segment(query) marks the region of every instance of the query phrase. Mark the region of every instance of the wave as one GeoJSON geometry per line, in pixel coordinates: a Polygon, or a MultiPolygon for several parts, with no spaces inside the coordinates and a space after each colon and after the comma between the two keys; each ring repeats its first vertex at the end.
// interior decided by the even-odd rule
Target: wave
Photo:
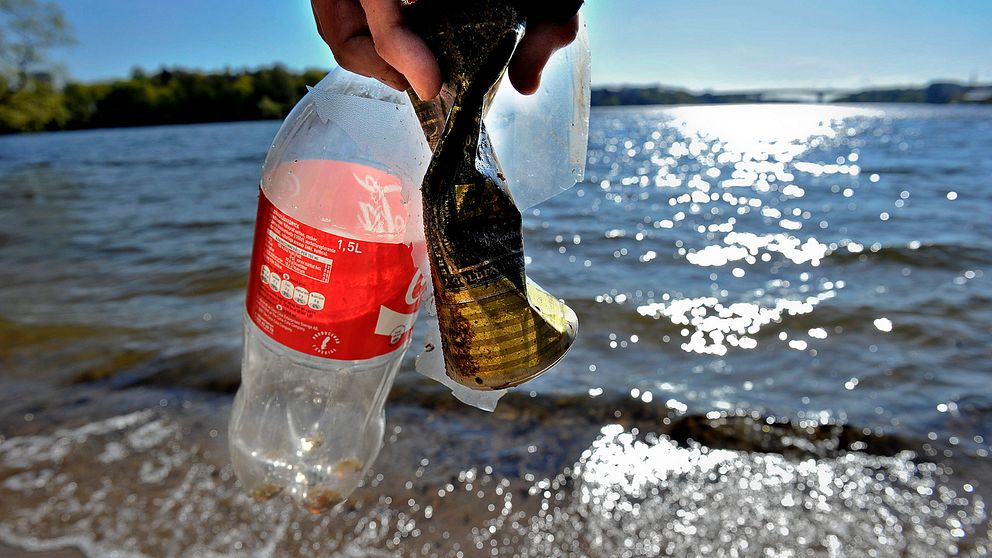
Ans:
{"type": "Polygon", "coordinates": [[[156,354],[148,352],[126,351],[115,357],[106,365],[88,369],[72,378],[71,382],[75,384],[99,383],[111,389],[125,389],[146,386],[158,386],[174,389],[193,389],[198,391],[234,394],[240,385],[240,350],[235,348],[226,349],[215,348],[168,355],[156,354]]]}
{"type": "MultiPolygon", "coordinates": [[[[685,445],[697,443],[710,448],[763,453],[775,453],[798,459],[835,457],[851,451],[891,457],[904,451],[919,452],[923,442],[893,434],[876,433],[869,429],[842,423],[799,424],[753,411],[740,410],[728,413],[681,414],[661,404],[647,403],[620,392],[591,397],[586,394],[529,394],[520,390],[510,392],[501,399],[494,413],[496,419],[512,421],[524,428],[568,424],[577,428],[607,424],[619,424],[628,429],[668,436],[676,442],[685,445]]],[[[466,406],[459,402],[444,388],[425,388],[422,382],[397,382],[390,393],[388,405],[413,405],[435,411],[463,412],[466,406]]]]}
{"type": "MultiPolygon", "coordinates": [[[[171,272],[159,269],[148,272],[142,272],[136,268],[132,272],[141,280],[128,282],[126,289],[107,289],[99,291],[103,296],[100,300],[104,302],[126,301],[138,296],[156,295],[194,297],[227,293],[236,293],[245,289],[248,279],[246,271],[241,266],[216,265],[192,270],[177,268],[171,272]]],[[[157,257],[150,258],[155,266],[165,266],[157,257]]],[[[148,262],[139,262],[140,265],[148,262]]]]}
{"type": "Polygon", "coordinates": [[[94,324],[60,323],[28,323],[12,321],[0,316],[0,337],[4,342],[0,344],[0,357],[11,354],[20,349],[35,345],[44,346],[62,345],[81,342],[92,339],[110,339],[118,337],[123,338],[135,335],[139,330],[135,328],[94,324]]]}
{"type": "Polygon", "coordinates": [[[253,225],[255,221],[253,217],[249,219],[232,219],[220,221],[188,221],[184,222],[178,221],[166,222],[155,225],[157,228],[170,230],[185,231],[205,231],[232,227],[239,228],[253,225]]]}
{"type": "Polygon", "coordinates": [[[873,262],[899,264],[919,268],[962,270],[977,264],[992,264],[992,250],[987,247],[937,243],[914,245],[887,245],[875,250],[867,248],[860,252],[852,252],[845,248],[836,249],[823,260],[825,264],[843,264],[868,260],[873,262]]]}
{"type": "MultiPolygon", "coordinates": [[[[919,451],[919,442],[896,435],[875,433],[860,427],[838,423],[799,424],[754,411],[741,410],[715,415],[681,414],[663,404],[646,402],[630,397],[626,391],[607,391],[595,398],[583,393],[532,393],[522,390],[508,392],[500,401],[494,415],[497,420],[510,421],[522,428],[556,425],[572,425],[578,428],[596,428],[603,424],[618,424],[645,432],[664,434],[683,445],[697,442],[711,448],[782,454],[791,457],[834,457],[850,450],[888,456],[904,451],[919,451]]],[[[130,354],[129,358],[117,359],[122,366],[113,371],[106,369],[88,371],[75,377],[74,383],[119,390],[154,385],[176,390],[192,389],[203,392],[232,394],[238,389],[240,380],[239,350],[230,348],[153,357],[147,354],[130,354]]],[[[445,387],[412,374],[400,377],[390,392],[387,406],[415,407],[436,412],[466,413],[467,407],[452,396],[445,387]]]]}
{"type": "MultiPolygon", "coordinates": [[[[919,346],[945,345],[950,337],[967,341],[985,335],[985,318],[979,314],[992,306],[992,298],[971,291],[953,298],[934,296],[901,300],[898,306],[847,303],[835,298],[824,301],[804,313],[791,314],[787,311],[782,312],[780,318],[764,324],[755,332],[746,332],[738,319],[746,316],[735,315],[725,320],[726,327],[740,328],[723,333],[749,337],[760,342],[778,338],[781,332],[806,332],[813,329],[823,329],[829,334],[842,332],[846,334],[875,334],[879,332],[873,320],[885,316],[895,324],[888,334],[897,339],[908,340],[919,346]]],[[[600,302],[587,299],[569,299],[569,304],[575,311],[581,323],[596,323],[596,330],[637,333],[643,342],[668,336],[672,341],[683,339],[683,330],[695,331],[698,326],[676,322],[664,314],[642,315],[637,311],[642,302],[620,304],[600,302]]],[[[715,319],[716,312],[710,305],[700,303],[707,311],[705,316],[715,319]]],[[[775,306],[775,301],[756,300],[747,302],[757,305],[775,306]]],[[[719,301],[724,307],[730,307],[735,301],[719,301]]],[[[671,350],[680,350],[675,342],[671,350]]],[[[707,321],[707,327],[712,328],[715,324],[707,321]]],[[[746,326],[754,322],[744,320],[746,326]]],[[[655,350],[664,350],[663,345],[655,350]]]]}

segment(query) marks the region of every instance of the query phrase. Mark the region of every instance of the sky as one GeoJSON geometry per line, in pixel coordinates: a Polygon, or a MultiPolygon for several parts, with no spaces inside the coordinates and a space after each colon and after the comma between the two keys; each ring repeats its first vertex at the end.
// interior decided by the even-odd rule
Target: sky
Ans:
{"type": "MultiPolygon", "coordinates": [[[[593,57],[592,80],[594,85],[659,84],[695,89],[734,90],[792,87],[860,88],[925,83],[934,79],[992,82],[992,0],[753,0],[745,1],[587,0],[583,13],[588,26],[593,57]]],[[[134,67],[154,69],[164,65],[208,70],[262,66],[280,62],[292,68],[331,67],[334,60],[314,29],[309,0],[55,0],[64,10],[79,43],[52,53],[74,80],[89,81],[127,76],[134,67]]]]}

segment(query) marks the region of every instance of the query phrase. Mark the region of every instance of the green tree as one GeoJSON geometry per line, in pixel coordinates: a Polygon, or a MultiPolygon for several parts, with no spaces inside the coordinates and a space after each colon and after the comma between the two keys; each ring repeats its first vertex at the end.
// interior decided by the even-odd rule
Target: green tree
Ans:
{"type": "Polygon", "coordinates": [[[48,59],[48,52],[51,48],[72,43],[74,39],[59,7],[55,3],[35,0],[0,0],[0,83],[0,133],[23,131],[37,131],[62,127],[71,117],[63,102],[63,97],[54,87],[54,70],[48,59]]]}
{"type": "Polygon", "coordinates": [[[23,132],[32,132],[61,127],[68,121],[70,116],[62,101],[62,96],[47,84],[39,84],[29,89],[13,90],[7,86],[6,79],[0,74],[0,133],[23,132]]]}
{"type": "Polygon", "coordinates": [[[306,90],[306,86],[315,84],[324,76],[325,70],[311,69],[299,74],[279,65],[273,67],[209,73],[180,68],[163,68],[154,73],[140,68],[133,69],[129,78],[88,84],[68,83],[59,92],[49,84],[36,80],[28,87],[14,91],[13,78],[0,73],[0,133],[9,133],[50,130],[234,121],[283,118],[306,90]]]}
{"type": "Polygon", "coordinates": [[[48,51],[53,48],[74,43],[75,39],[65,19],[61,8],[53,2],[41,2],[37,0],[0,0],[0,69],[14,80],[10,87],[11,91],[18,91],[31,86],[33,74],[45,72],[50,73],[52,69],[48,57],[48,51]]]}

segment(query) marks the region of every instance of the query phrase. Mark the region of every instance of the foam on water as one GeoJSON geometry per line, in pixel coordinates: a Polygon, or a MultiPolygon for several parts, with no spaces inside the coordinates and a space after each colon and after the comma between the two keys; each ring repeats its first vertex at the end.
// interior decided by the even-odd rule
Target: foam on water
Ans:
{"type": "MultiPolygon", "coordinates": [[[[343,517],[326,516],[315,522],[284,500],[260,505],[244,494],[223,457],[184,433],[182,423],[161,412],[145,410],[43,435],[12,437],[0,442],[0,497],[7,502],[18,502],[17,507],[5,507],[0,516],[0,539],[33,550],[77,547],[89,556],[189,556],[282,555],[288,551],[301,553],[300,540],[317,551],[330,523],[343,517]]],[[[359,531],[355,533],[339,532],[337,541],[323,542],[346,555],[387,555],[365,544],[380,541],[380,533],[359,531]]],[[[404,514],[379,508],[368,515],[387,525],[404,514]]],[[[364,513],[348,512],[353,523],[364,513]]]]}
{"type": "MultiPolygon", "coordinates": [[[[415,471],[413,477],[389,479],[373,472],[366,492],[340,510],[315,518],[280,498],[259,504],[244,494],[221,453],[190,431],[191,423],[160,410],[146,410],[112,417],[48,435],[13,436],[0,443],[0,500],[19,503],[0,510],[0,540],[33,550],[75,547],[92,556],[281,556],[323,553],[346,556],[428,555],[435,556],[712,555],[827,555],[916,556],[987,552],[984,502],[967,487],[955,485],[946,466],[917,461],[907,452],[889,458],[853,452],[834,457],[802,458],[676,444],[671,438],[615,424],[604,426],[578,460],[546,478],[527,472],[517,476],[499,475],[491,467],[458,469],[458,459],[432,462],[399,452],[387,457],[394,468],[415,471]]],[[[388,454],[404,443],[423,446],[425,425],[394,429],[384,451],[388,454]]],[[[527,441],[512,435],[501,440],[509,448],[527,441]]],[[[524,449],[534,455],[539,446],[524,449]]]]}

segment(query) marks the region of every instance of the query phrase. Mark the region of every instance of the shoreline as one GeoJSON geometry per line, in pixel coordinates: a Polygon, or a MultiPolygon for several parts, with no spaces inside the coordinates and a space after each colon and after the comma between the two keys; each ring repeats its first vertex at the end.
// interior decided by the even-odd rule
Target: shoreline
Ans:
{"type": "MultiPolygon", "coordinates": [[[[992,109],[992,102],[959,102],[937,103],[906,101],[874,101],[870,100],[828,101],[821,102],[797,100],[766,100],[742,99],[740,100],[712,102],[702,101],[611,104],[603,103],[590,105],[590,109],[640,109],[663,108],[735,106],[748,105],[786,105],[851,107],[862,106],[893,107],[926,107],[930,108],[947,107],[992,109]]],[[[9,131],[0,132],[0,138],[9,137],[18,137],[41,136],[47,134],[79,133],[107,131],[136,130],[160,128],[248,124],[269,122],[275,125],[281,122],[282,118],[260,118],[258,119],[214,120],[208,121],[168,122],[97,127],[85,127],[61,129],[22,131],[17,132],[9,131]]]]}

